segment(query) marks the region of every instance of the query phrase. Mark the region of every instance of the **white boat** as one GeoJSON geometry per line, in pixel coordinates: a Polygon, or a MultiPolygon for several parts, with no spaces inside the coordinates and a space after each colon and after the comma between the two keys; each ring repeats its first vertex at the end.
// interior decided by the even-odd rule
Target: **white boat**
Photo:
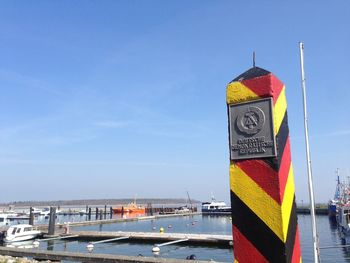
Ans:
{"type": "Polygon", "coordinates": [[[5,235],[3,241],[6,243],[22,241],[33,239],[40,235],[41,233],[42,232],[36,229],[31,225],[27,224],[17,224],[19,225],[14,225],[10,226],[8,230],[5,233],[5,235]]]}
{"type": "Polygon", "coordinates": [[[224,215],[230,215],[231,213],[231,207],[226,205],[226,203],[222,201],[216,201],[214,197],[212,195],[212,201],[210,202],[203,202],[202,205],[202,214],[224,215]]]}
{"type": "Polygon", "coordinates": [[[39,212],[40,217],[41,216],[45,216],[45,217],[49,216],[50,212],[50,208],[48,207],[47,207],[43,209],[39,212]]]}
{"type": "Polygon", "coordinates": [[[174,210],[174,213],[177,214],[183,214],[190,213],[191,211],[190,209],[185,206],[178,208],[174,210]]]}
{"type": "Polygon", "coordinates": [[[10,224],[9,214],[5,213],[0,213],[0,227],[6,226],[10,224]]]}
{"type": "MultiPolygon", "coordinates": [[[[39,216],[41,214],[42,210],[34,207],[33,206],[32,211],[33,215],[35,216],[39,216]]],[[[30,211],[29,210],[26,214],[26,215],[30,215],[30,211]]]]}

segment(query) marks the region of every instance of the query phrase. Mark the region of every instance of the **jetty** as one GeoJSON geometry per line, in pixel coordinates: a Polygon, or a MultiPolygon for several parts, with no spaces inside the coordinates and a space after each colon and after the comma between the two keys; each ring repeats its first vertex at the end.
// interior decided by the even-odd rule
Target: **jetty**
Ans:
{"type": "MultiPolygon", "coordinates": [[[[82,253],[59,251],[50,251],[44,250],[11,248],[5,247],[0,247],[0,254],[15,257],[30,257],[37,260],[43,260],[60,261],[64,260],[78,262],[90,263],[94,262],[117,263],[169,263],[188,263],[188,260],[174,259],[138,256],[125,256],[121,255],[101,254],[82,253]]],[[[202,261],[192,260],[192,262],[197,263],[203,263],[214,262],[212,261],[202,261]]]]}
{"type": "Polygon", "coordinates": [[[119,238],[126,238],[119,241],[124,242],[137,242],[146,243],[165,242],[182,240],[186,239],[185,243],[187,244],[201,246],[216,246],[226,248],[232,248],[232,235],[223,235],[201,234],[175,233],[142,232],[126,232],[122,231],[112,232],[85,231],[74,231],[69,234],[73,236],[69,239],[75,240],[86,241],[92,241],[111,240],[119,238]]]}
{"type": "MultiPolygon", "coordinates": [[[[137,256],[131,256],[104,254],[96,254],[88,253],[92,251],[93,247],[89,249],[92,244],[96,244],[110,242],[123,242],[134,243],[138,242],[145,243],[153,243],[158,249],[162,246],[179,243],[194,246],[216,246],[224,248],[232,248],[232,236],[230,235],[193,234],[183,233],[167,233],[141,232],[106,232],[84,231],[75,231],[69,235],[60,235],[51,238],[37,239],[37,242],[43,242],[63,239],[73,241],[77,240],[82,241],[89,241],[89,245],[87,247],[87,253],[80,253],[63,251],[56,251],[40,250],[36,248],[30,249],[13,248],[5,247],[0,247],[0,255],[6,255],[14,257],[30,257],[37,260],[43,260],[60,261],[64,260],[84,262],[117,262],[130,263],[139,262],[162,263],[174,263],[189,262],[186,260],[151,257],[137,256]],[[154,244],[156,242],[163,242],[160,244],[154,244]]],[[[205,263],[214,261],[198,261],[195,260],[191,262],[205,263]]]]}

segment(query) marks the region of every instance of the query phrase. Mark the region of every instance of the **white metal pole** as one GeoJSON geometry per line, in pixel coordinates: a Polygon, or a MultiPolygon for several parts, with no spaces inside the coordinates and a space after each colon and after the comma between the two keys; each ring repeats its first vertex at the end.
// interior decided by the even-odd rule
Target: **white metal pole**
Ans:
{"type": "Polygon", "coordinates": [[[300,52],[301,73],[302,91],[303,95],[304,117],[305,140],[306,144],[307,169],[308,175],[309,196],[310,200],[310,209],[312,228],[313,241],[314,257],[314,262],[317,263],[319,262],[319,253],[318,240],[316,223],[315,210],[314,191],[313,187],[313,183],[311,163],[309,143],[308,128],[307,106],[306,95],[305,77],[304,68],[304,45],[301,41],[299,44],[300,52]]]}

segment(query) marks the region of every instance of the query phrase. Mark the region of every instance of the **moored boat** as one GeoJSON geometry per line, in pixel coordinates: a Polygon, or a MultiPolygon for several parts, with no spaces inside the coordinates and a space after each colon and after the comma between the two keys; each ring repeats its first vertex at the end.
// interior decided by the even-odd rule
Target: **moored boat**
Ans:
{"type": "Polygon", "coordinates": [[[136,202],[131,202],[131,203],[125,206],[121,206],[115,207],[112,208],[113,212],[113,213],[118,214],[128,213],[139,214],[145,214],[145,207],[143,206],[137,205],[136,202]]]}
{"type": "Polygon", "coordinates": [[[226,205],[226,203],[222,201],[216,201],[214,197],[212,195],[212,201],[210,202],[203,202],[202,205],[202,214],[222,215],[230,215],[231,213],[231,207],[226,205]]]}
{"type": "Polygon", "coordinates": [[[350,244],[350,204],[348,204],[344,205],[338,206],[338,212],[337,217],[338,225],[340,229],[341,238],[344,239],[346,244],[350,244]]]}
{"type": "Polygon", "coordinates": [[[339,175],[339,169],[336,170],[337,174],[337,183],[334,198],[328,202],[328,214],[331,220],[336,220],[337,212],[338,205],[341,203],[341,185],[339,175]]]}
{"type": "Polygon", "coordinates": [[[17,224],[19,225],[14,225],[10,226],[8,230],[5,233],[3,240],[6,243],[22,241],[34,239],[35,238],[41,234],[41,231],[40,231],[36,229],[31,225],[27,224],[17,224]]]}
{"type": "Polygon", "coordinates": [[[0,227],[6,226],[10,224],[10,215],[6,213],[0,213],[0,227]]]}
{"type": "Polygon", "coordinates": [[[187,206],[183,206],[181,207],[180,207],[174,210],[174,213],[177,214],[183,214],[190,213],[191,211],[187,206]]]}

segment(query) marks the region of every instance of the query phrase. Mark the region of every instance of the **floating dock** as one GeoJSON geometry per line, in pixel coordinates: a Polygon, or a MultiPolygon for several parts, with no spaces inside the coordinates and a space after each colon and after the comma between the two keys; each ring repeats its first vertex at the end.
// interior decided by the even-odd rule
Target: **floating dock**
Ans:
{"type": "MultiPolygon", "coordinates": [[[[174,259],[160,258],[137,256],[124,256],[120,255],[100,254],[78,253],[72,252],[56,251],[52,251],[32,249],[24,249],[14,248],[0,247],[0,254],[15,257],[30,257],[37,260],[43,260],[60,261],[65,260],[77,262],[92,263],[92,262],[119,263],[147,263],[188,263],[188,260],[174,259]]],[[[193,260],[190,262],[199,263],[203,263],[214,262],[212,261],[201,261],[193,260]]]]}
{"type": "Polygon", "coordinates": [[[124,239],[120,242],[134,242],[151,243],[162,242],[175,241],[180,240],[187,239],[184,243],[186,244],[202,246],[215,246],[227,248],[232,248],[232,235],[223,235],[201,234],[175,233],[167,233],[145,232],[126,232],[122,231],[114,232],[108,232],[86,231],[74,231],[69,234],[75,236],[70,239],[88,241],[104,240],[124,237],[128,239],[124,239]]]}

